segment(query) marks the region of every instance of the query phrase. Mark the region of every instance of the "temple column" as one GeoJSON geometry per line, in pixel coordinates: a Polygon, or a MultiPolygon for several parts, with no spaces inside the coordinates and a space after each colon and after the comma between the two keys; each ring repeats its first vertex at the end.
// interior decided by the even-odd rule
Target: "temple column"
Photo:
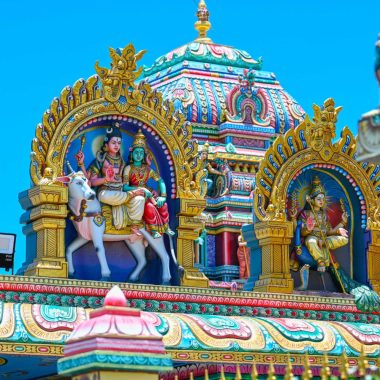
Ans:
{"type": "Polygon", "coordinates": [[[203,199],[185,199],[181,198],[180,203],[179,224],[177,229],[178,233],[177,246],[177,256],[178,262],[184,269],[182,284],[186,286],[208,287],[209,280],[204,274],[194,267],[195,249],[194,240],[199,237],[199,233],[202,229],[202,223],[199,218],[200,213],[206,208],[206,201],[203,199]]]}
{"type": "Polygon", "coordinates": [[[255,284],[254,291],[261,292],[292,293],[294,286],[293,280],[291,277],[289,265],[289,245],[293,236],[293,223],[286,221],[267,221],[254,224],[254,230],[262,252],[262,272],[255,284]]]}
{"type": "Polygon", "coordinates": [[[244,285],[244,290],[251,291],[253,290],[255,282],[258,280],[261,273],[262,255],[260,246],[257,238],[256,237],[253,224],[246,224],[242,226],[242,232],[244,240],[247,242],[247,248],[249,249],[250,259],[250,276],[244,285]]]}
{"type": "Polygon", "coordinates": [[[368,279],[373,288],[373,290],[380,294],[380,228],[372,228],[371,233],[372,242],[369,245],[367,253],[368,257],[368,279]]]}
{"type": "Polygon", "coordinates": [[[30,276],[52,277],[67,278],[67,263],[65,259],[65,253],[64,234],[66,225],[68,194],[67,188],[63,186],[49,185],[39,185],[19,194],[19,201],[22,207],[25,211],[21,218],[21,223],[26,224],[23,228],[23,232],[26,236],[26,241],[27,251],[23,271],[25,275],[30,276]]]}

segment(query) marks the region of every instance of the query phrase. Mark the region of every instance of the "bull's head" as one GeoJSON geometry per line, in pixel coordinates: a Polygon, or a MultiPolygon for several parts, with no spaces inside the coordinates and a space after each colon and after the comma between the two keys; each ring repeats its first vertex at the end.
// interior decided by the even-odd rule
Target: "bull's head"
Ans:
{"type": "Polygon", "coordinates": [[[69,164],[68,166],[71,171],[70,174],[56,178],[56,180],[67,185],[69,193],[69,200],[76,200],[80,201],[84,200],[89,201],[94,200],[97,194],[91,188],[88,180],[82,171],[75,172],[69,164]]]}

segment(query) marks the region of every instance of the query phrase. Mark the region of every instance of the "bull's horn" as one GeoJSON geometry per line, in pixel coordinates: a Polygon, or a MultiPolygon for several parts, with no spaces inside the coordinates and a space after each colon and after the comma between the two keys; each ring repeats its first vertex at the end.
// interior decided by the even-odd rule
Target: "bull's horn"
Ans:
{"type": "Polygon", "coordinates": [[[69,175],[75,173],[75,172],[72,167],[69,161],[67,161],[67,166],[70,171],[69,175]]]}

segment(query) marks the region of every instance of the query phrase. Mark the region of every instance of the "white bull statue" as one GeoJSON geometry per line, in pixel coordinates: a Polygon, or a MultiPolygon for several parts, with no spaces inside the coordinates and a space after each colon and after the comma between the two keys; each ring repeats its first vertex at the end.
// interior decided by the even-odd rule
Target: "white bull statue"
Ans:
{"type": "MultiPolygon", "coordinates": [[[[169,264],[169,257],[162,237],[154,239],[143,227],[129,235],[125,235],[105,234],[105,220],[102,214],[101,205],[97,198],[94,190],[90,187],[87,179],[82,172],[73,172],[67,176],[57,178],[58,181],[67,184],[69,197],[68,206],[73,216],[73,223],[79,235],[70,243],[66,249],[66,257],[68,264],[68,268],[69,276],[73,276],[75,272],[72,255],[78,249],[91,240],[93,243],[100,263],[102,280],[106,281],[110,279],[111,272],[108,265],[105,253],[103,241],[124,241],[138,263],[129,278],[129,282],[137,282],[147,262],[145,254],[145,249],[144,238],[158,255],[162,264],[162,284],[169,284],[171,279],[169,264]]],[[[171,254],[175,265],[177,263],[174,251],[172,237],[169,236],[171,254]]]]}

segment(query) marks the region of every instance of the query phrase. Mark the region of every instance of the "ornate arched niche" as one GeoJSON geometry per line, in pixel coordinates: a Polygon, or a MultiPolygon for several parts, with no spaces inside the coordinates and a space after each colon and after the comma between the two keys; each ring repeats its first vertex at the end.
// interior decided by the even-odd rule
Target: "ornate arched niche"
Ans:
{"type": "Polygon", "coordinates": [[[289,246],[293,237],[293,225],[290,216],[295,201],[302,198],[301,190],[304,183],[310,182],[312,177],[319,175],[327,187],[334,186],[336,195],[349,215],[349,246],[344,253],[337,253],[337,260],[341,259],[346,271],[358,282],[370,284],[378,293],[380,289],[380,166],[357,162],[355,157],[356,145],[355,138],[346,126],[343,130],[340,139],[334,143],[337,115],[341,107],[336,108],[333,99],[327,99],[322,107],[313,106],[315,112],[313,122],[307,117],[295,130],[290,130],[275,140],[272,146],[266,153],[257,173],[254,201],[254,212],[258,221],[255,225],[255,233],[261,247],[262,259],[261,275],[255,285],[255,290],[266,291],[289,292],[293,291],[293,281],[290,275],[289,260],[289,246]]]}
{"type": "Polygon", "coordinates": [[[146,51],[135,53],[134,45],[130,44],[123,49],[109,49],[112,60],[111,69],[102,68],[96,63],[97,74],[86,80],[80,79],[72,87],[68,86],[64,88],[59,98],[54,99],[49,109],[44,113],[42,123],[37,126],[36,135],[32,142],[30,171],[32,188],[20,194],[20,203],[26,211],[22,218],[27,239],[27,257],[23,269],[26,275],[35,275],[55,277],[68,277],[65,258],[65,247],[68,238],[67,225],[67,188],[56,182],[55,178],[68,172],[67,160],[74,168],[76,164],[74,156],[80,150],[84,151],[86,166],[93,159],[107,128],[117,121],[122,133],[122,152],[124,159],[128,160],[128,149],[131,145],[135,134],[140,129],[146,138],[148,149],[152,157],[152,166],[162,177],[166,185],[171,227],[177,231],[177,258],[179,263],[185,270],[183,281],[185,285],[208,286],[208,279],[194,267],[194,239],[198,237],[197,231],[201,229],[201,223],[198,218],[205,206],[204,195],[201,195],[201,185],[196,178],[196,157],[198,150],[196,141],[192,139],[192,128],[183,115],[175,111],[172,102],[162,100],[161,94],[151,89],[144,81],[135,86],[135,79],[140,75],[142,68],[137,69],[136,63],[146,51]]]}

